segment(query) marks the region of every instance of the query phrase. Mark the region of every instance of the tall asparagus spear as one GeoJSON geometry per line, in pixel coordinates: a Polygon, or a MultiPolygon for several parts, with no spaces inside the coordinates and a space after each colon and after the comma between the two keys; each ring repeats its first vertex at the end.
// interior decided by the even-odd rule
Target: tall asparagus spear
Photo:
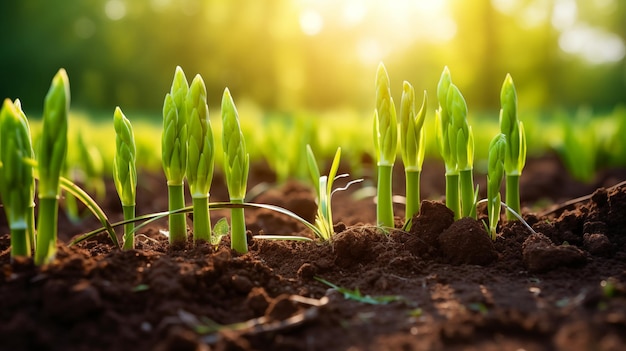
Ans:
{"type": "Polygon", "coordinates": [[[58,206],[58,200],[60,189],[59,180],[67,152],[67,134],[70,97],[69,79],[65,70],[61,68],[54,77],[44,102],[42,136],[38,156],[38,169],[39,175],[38,196],[39,200],[38,227],[35,256],[35,263],[39,265],[50,261],[56,253],[58,206]]]}

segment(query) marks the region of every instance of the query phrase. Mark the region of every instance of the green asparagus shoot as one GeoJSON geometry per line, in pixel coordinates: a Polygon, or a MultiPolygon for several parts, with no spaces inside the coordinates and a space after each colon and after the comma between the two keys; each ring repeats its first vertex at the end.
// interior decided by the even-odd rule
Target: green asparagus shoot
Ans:
{"type": "MultiPolygon", "coordinates": [[[[119,107],[116,107],[114,114],[114,126],[116,134],[116,149],[114,157],[114,169],[113,173],[115,186],[120,199],[123,211],[124,220],[133,219],[135,215],[137,175],[136,166],[136,149],[133,130],[130,122],[119,107]]],[[[126,250],[134,249],[134,222],[129,222],[124,227],[124,234],[123,249],[126,250]]]]}
{"type": "MultiPolygon", "coordinates": [[[[222,141],[224,156],[224,171],[230,199],[231,203],[238,204],[242,204],[245,198],[249,168],[249,155],[246,150],[246,146],[239,122],[237,110],[234,103],[228,88],[226,88],[223,94],[221,106],[223,136],[222,141]]],[[[231,208],[231,248],[240,253],[245,253],[248,251],[246,235],[246,228],[243,208],[231,208]]]]}
{"type": "Polygon", "coordinates": [[[439,104],[439,108],[436,112],[437,142],[441,155],[445,162],[446,174],[446,205],[455,213],[455,220],[464,216],[476,217],[476,192],[473,182],[473,171],[474,141],[471,127],[467,124],[467,106],[465,100],[459,90],[451,81],[449,69],[445,66],[438,84],[437,93],[439,104]]]}
{"type": "Polygon", "coordinates": [[[474,188],[473,173],[474,143],[472,129],[468,124],[467,119],[467,106],[465,100],[457,87],[453,84],[451,84],[448,91],[447,102],[451,116],[453,132],[455,134],[449,135],[451,146],[455,146],[456,153],[457,167],[459,171],[459,187],[461,194],[461,217],[476,217],[476,193],[474,188]]]}
{"type": "Polygon", "coordinates": [[[35,264],[39,265],[49,262],[54,258],[56,251],[59,188],[60,177],[67,152],[67,139],[68,115],[70,100],[69,80],[65,70],[61,68],[54,77],[44,102],[42,135],[38,155],[38,172],[39,176],[38,193],[39,202],[38,221],[38,229],[35,254],[35,264]]]}
{"type": "MultiPolygon", "coordinates": [[[[184,190],[184,185],[187,157],[187,136],[188,132],[185,113],[185,101],[189,88],[183,69],[177,66],[170,92],[165,97],[163,109],[162,162],[168,185],[168,207],[170,211],[185,207],[184,190]]],[[[186,240],[186,217],[182,212],[169,216],[169,236],[170,244],[184,244],[186,240]]]]}
{"type": "Polygon", "coordinates": [[[459,174],[456,159],[456,153],[450,145],[450,140],[455,138],[448,137],[452,132],[450,112],[447,105],[449,88],[451,84],[451,77],[447,65],[443,71],[438,84],[437,91],[437,95],[439,102],[439,107],[436,112],[437,144],[441,155],[445,164],[445,173],[446,185],[445,189],[446,195],[446,205],[455,215],[455,219],[459,219],[461,212],[461,204],[459,196],[459,174]]]}
{"type": "Polygon", "coordinates": [[[0,161],[3,165],[0,169],[0,191],[11,234],[11,257],[22,256],[31,256],[31,251],[33,247],[33,205],[35,186],[33,174],[33,167],[25,160],[34,158],[34,153],[32,148],[29,125],[22,111],[18,100],[14,103],[9,99],[5,99],[0,114],[0,161]]]}
{"type": "Polygon", "coordinates": [[[384,65],[381,62],[378,67],[375,83],[376,89],[376,103],[374,123],[374,137],[375,151],[377,162],[378,179],[377,190],[377,225],[394,228],[394,221],[392,195],[392,171],[397,152],[397,126],[395,105],[391,96],[389,78],[384,65]]]}
{"type": "MultiPolygon", "coordinates": [[[[27,235],[30,241],[30,245],[33,250],[36,244],[35,241],[35,202],[32,200],[29,211],[27,218],[27,235]]],[[[22,109],[20,99],[15,99],[14,104],[21,119],[28,125],[28,120],[25,114],[22,109]]],[[[36,165],[34,149],[32,145],[32,139],[30,135],[30,127],[29,129],[29,137],[31,145],[31,156],[29,160],[31,161],[31,165],[33,168],[33,173],[36,169],[36,165]]],[[[31,198],[32,199],[34,198],[35,190],[35,183],[33,183],[33,186],[31,198]]],[[[0,161],[0,169],[2,166],[2,161],[0,161]]]]}
{"type": "Polygon", "coordinates": [[[489,230],[490,236],[494,241],[496,238],[496,229],[500,217],[501,207],[501,199],[500,190],[504,174],[504,166],[506,143],[506,138],[504,134],[499,134],[491,140],[489,147],[488,162],[487,187],[487,199],[489,223],[489,230]]]}
{"type": "MultiPolygon", "coordinates": [[[[500,128],[506,139],[506,146],[504,166],[506,177],[505,201],[515,212],[520,213],[519,179],[525,164],[526,156],[526,141],[523,124],[517,117],[517,97],[515,87],[511,76],[507,74],[501,90],[500,128]]],[[[507,220],[515,220],[513,214],[507,211],[507,220]]]]}
{"type": "Polygon", "coordinates": [[[195,75],[186,98],[185,104],[189,119],[187,123],[189,127],[188,134],[188,148],[187,177],[193,204],[193,234],[194,242],[201,240],[208,242],[214,242],[211,236],[211,225],[208,207],[209,192],[214,170],[214,143],[207,102],[207,94],[205,84],[201,76],[195,75]]]}
{"type": "Polygon", "coordinates": [[[401,131],[401,152],[405,170],[406,184],[406,193],[405,222],[407,222],[419,211],[420,201],[420,176],[424,159],[424,152],[425,148],[423,127],[427,108],[427,94],[424,90],[422,105],[418,113],[415,112],[415,94],[414,89],[410,83],[405,81],[403,85],[403,93],[401,103],[400,121],[401,131]]]}

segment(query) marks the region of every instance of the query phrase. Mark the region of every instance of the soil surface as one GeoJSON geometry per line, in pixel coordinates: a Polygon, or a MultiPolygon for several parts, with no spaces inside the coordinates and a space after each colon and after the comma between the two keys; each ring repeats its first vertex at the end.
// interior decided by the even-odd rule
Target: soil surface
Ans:
{"type": "MultiPolygon", "coordinates": [[[[242,256],[230,250],[228,237],[216,248],[203,244],[171,249],[162,231],[167,222],[157,222],[140,231],[135,251],[117,251],[104,234],[70,247],[60,242],[56,259],[44,267],[35,267],[30,259],[10,260],[6,218],[0,217],[0,299],[0,350],[464,350],[524,350],[529,351],[626,350],[626,186],[613,186],[626,178],[625,170],[602,171],[592,184],[580,184],[569,178],[555,156],[529,160],[521,180],[524,217],[535,233],[517,221],[502,222],[496,242],[489,239],[482,223],[468,218],[454,222],[450,211],[440,202],[444,186],[443,167],[436,162],[423,168],[422,194],[425,199],[410,231],[402,231],[402,205],[396,205],[397,229],[385,232],[375,227],[375,205],[371,198],[354,198],[373,181],[366,176],[366,182],[336,195],[333,204],[336,235],[331,243],[255,240],[256,234],[312,235],[300,224],[267,210],[246,210],[250,251],[242,256]]],[[[258,192],[253,201],[283,206],[313,221],[316,207],[310,187],[294,180],[277,187],[263,188],[274,181],[273,174],[263,165],[255,166],[251,175],[251,193],[258,192]]],[[[167,209],[166,187],[162,175],[140,174],[138,215],[167,209]]],[[[90,216],[79,224],[70,223],[61,210],[59,235],[64,243],[73,236],[100,227],[90,216]]],[[[102,205],[113,222],[123,216],[112,184],[102,205]]],[[[216,175],[211,200],[226,200],[227,194],[220,175],[216,175]]],[[[395,192],[402,195],[403,181],[401,167],[396,167],[395,192]]],[[[220,210],[211,212],[213,224],[229,212],[220,210]]],[[[484,206],[479,206],[480,220],[485,216],[484,206]]],[[[476,178],[484,190],[484,176],[476,178]]]]}

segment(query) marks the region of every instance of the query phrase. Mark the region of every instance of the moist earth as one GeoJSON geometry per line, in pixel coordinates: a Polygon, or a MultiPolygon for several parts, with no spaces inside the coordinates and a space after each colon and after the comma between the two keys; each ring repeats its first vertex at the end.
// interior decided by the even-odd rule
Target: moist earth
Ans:
{"type": "MultiPolygon", "coordinates": [[[[335,236],[331,243],[257,240],[256,234],[312,235],[303,225],[268,210],[247,210],[250,252],[243,255],[231,251],[228,237],[215,247],[202,243],[171,249],[163,232],[167,222],[157,222],[140,231],[135,251],[117,251],[104,234],[70,247],[66,244],[72,236],[98,227],[97,221],[88,217],[77,226],[60,214],[58,255],[52,263],[36,268],[30,259],[9,260],[9,234],[0,235],[0,350],[530,350],[626,350],[626,187],[616,183],[626,178],[624,170],[609,170],[599,173],[593,184],[582,184],[564,176],[562,165],[553,156],[529,161],[522,179],[523,216],[533,231],[518,221],[502,222],[496,241],[491,241],[484,227],[485,209],[479,205],[479,221],[467,218],[457,221],[441,201],[443,173],[437,164],[422,176],[422,193],[425,199],[409,231],[402,230],[402,205],[396,206],[396,229],[383,231],[375,226],[375,206],[371,198],[355,198],[357,188],[334,195],[335,236]]],[[[261,185],[274,182],[271,171],[259,164],[251,175],[251,189],[259,190],[253,202],[277,204],[313,221],[316,207],[310,186],[294,181],[266,189],[261,185]]],[[[140,174],[138,214],[161,211],[168,206],[162,175],[140,174]]],[[[111,184],[102,205],[113,221],[121,218],[121,211],[111,184]]],[[[227,200],[225,186],[213,185],[211,200],[227,200]]],[[[403,178],[399,172],[393,183],[401,194],[403,178]]],[[[213,223],[229,212],[212,210],[213,223]]],[[[0,229],[7,234],[6,219],[0,218],[0,229]]],[[[214,184],[224,184],[218,173],[214,184]]]]}

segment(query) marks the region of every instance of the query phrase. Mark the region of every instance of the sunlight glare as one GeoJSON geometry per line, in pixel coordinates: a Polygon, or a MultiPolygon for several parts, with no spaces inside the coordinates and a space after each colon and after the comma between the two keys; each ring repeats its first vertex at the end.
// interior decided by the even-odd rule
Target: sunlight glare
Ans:
{"type": "Polygon", "coordinates": [[[126,4],[121,0],[110,0],[106,2],[104,10],[107,17],[112,20],[115,21],[119,20],[126,16],[127,11],[126,4]]]}
{"type": "Polygon", "coordinates": [[[535,0],[529,4],[522,10],[520,18],[521,18],[521,23],[527,28],[534,28],[540,26],[550,19],[549,14],[552,6],[552,1],[548,0],[535,0]]]}
{"type": "Polygon", "coordinates": [[[564,52],[580,56],[588,62],[592,64],[601,64],[619,62],[626,56],[626,47],[623,41],[616,34],[604,31],[598,28],[595,28],[585,24],[579,24],[569,29],[563,31],[559,38],[559,46],[564,52]]]}
{"type": "Polygon", "coordinates": [[[553,27],[559,30],[563,30],[574,25],[577,19],[578,11],[578,7],[575,0],[557,0],[554,5],[551,21],[553,27]]]}
{"type": "Polygon", "coordinates": [[[383,51],[380,44],[376,39],[372,38],[362,38],[357,44],[357,54],[361,62],[367,64],[375,64],[381,60],[383,56],[383,51]]]}
{"type": "Polygon", "coordinates": [[[364,2],[356,0],[351,0],[353,1],[348,1],[344,4],[342,13],[343,17],[343,21],[350,26],[355,25],[361,22],[365,17],[367,13],[367,8],[364,2]]]}
{"type": "Polygon", "coordinates": [[[320,33],[323,28],[324,24],[324,20],[320,14],[316,11],[312,10],[306,10],[301,13],[300,18],[300,26],[303,33],[309,36],[314,36],[320,33]]]}
{"type": "Polygon", "coordinates": [[[491,3],[494,8],[500,12],[504,14],[509,14],[513,12],[518,8],[519,4],[519,0],[491,0],[491,3]]]}
{"type": "Polygon", "coordinates": [[[393,51],[401,50],[418,42],[442,43],[450,40],[456,35],[457,27],[456,23],[449,12],[449,0],[334,0],[294,0],[298,10],[300,28],[303,33],[309,36],[314,36],[326,29],[331,30],[340,29],[353,30],[354,40],[353,45],[359,57],[363,63],[377,62],[393,51]]]}
{"type": "Polygon", "coordinates": [[[157,12],[161,12],[166,11],[171,1],[169,0],[151,0],[150,3],[152,10],[156,11],[157,12]]]}

